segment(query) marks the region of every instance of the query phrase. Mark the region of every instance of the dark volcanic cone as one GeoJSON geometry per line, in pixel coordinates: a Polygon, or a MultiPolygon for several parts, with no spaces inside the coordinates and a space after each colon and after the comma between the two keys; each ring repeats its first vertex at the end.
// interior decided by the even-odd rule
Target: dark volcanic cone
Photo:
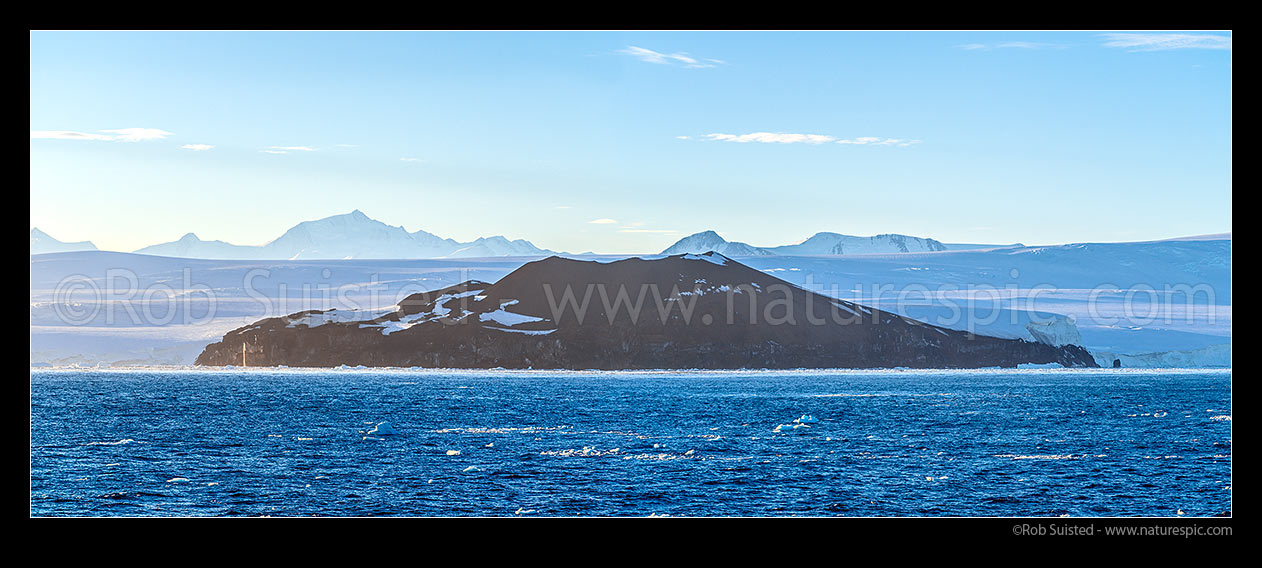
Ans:
{"type": "Polygon", "coordinates": [[[246,365],[332,366],[349,365],[412,367],[613,369],[676,368],[860,368],[891,367],[942,368],[1013,367],[1022,363],[1058,363],[1071,367],[1096,367],[1093,358],[1080,346],[1056,347],[1034,342],[989,337],[941,328],[805,290],[714,253],[645,260],[636,258],[607,263],[552,257],[522,266],[493,285],[474,281],[405,298],[395,311],[382,315],[351,311],[304,312],[262,321],[228,333],[221,342],[209,345],[196,361],[200,365],[242,365],[243,351],[246,365]]]}

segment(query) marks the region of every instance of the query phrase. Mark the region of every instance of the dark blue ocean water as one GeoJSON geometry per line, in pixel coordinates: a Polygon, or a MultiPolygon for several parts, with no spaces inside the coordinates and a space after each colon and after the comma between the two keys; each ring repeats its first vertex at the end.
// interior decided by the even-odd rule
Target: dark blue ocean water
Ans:
{"type": "Polygon", "coordinates": [[[31,514],[37,516],[271,515],[276,516],[460,515],[955,516],[1208,516],[1231,510],[1231,372],[1051,371],[723,373],[621,373],[329,371],[250,371],[32,371],[31,376],[31,514]],[[377,438],[364,434],[379,421],[389,421],[402,435],[377,438]],[[774,429],[805,414],[819,419],[808,427],[774,429]]]}

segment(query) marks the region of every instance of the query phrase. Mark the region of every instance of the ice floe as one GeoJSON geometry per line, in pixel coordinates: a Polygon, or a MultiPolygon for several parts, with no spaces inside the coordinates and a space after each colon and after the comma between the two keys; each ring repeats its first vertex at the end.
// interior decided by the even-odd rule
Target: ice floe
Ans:
{"type": "Polygon", "coordinates": [[[388,422],[380,422],[372,429],[365,433],[370,436],[381,436],[400,435],[401,433],[388,422]]]}
{"type": "Polygon", "coordinates": [[[89,442],[84,445],[90,446],[94,446],[98,445],[102,446],[106,446],[123,445],[137,442],[133,439],[127,438],[129,439],[122,439],[117,441],[109,442],[89,442]]]}

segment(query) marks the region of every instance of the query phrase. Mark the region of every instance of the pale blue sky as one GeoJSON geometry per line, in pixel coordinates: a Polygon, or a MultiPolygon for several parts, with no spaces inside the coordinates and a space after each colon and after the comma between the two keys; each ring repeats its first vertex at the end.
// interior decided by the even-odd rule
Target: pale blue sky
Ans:
{"type": "Polygon", "coordinates": [[[195,232],[202,238],[261,245],[298,222],[360,209],[375,219],[462,240],[501,233],[559,251],[657,252],[686,234],[713,228],[730,239],[765,246],[795,243],[821,230],[860,235],[903,233],[951,242],[1036,243],[1139,240],[1231,231],[1231,53],[1229,32],[1103,33],[980,32],[864,33],[603,32],[599,33],[116,33],[39,32],[31,34],[31,224],[64,241],[92,240],[103,249],[132,250],[195,232]]]}

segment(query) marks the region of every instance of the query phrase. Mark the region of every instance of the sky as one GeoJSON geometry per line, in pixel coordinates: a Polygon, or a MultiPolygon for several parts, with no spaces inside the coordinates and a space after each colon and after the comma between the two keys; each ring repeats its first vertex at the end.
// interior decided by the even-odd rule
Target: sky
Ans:
{"type": "Polygon", "coordinates": [[[91,240],[101,249],[128,251],[195,233],[201,238],[262,245],[298,222],[359,210],[378,221],[465,241],[493,234],[526,239],[539,247],[568,252],[655,253],[687,234],[708,230],[757,246],[792,245],[822,230],[860,236],[897,233],[962,243],[1042,244],[1147,240],[1231,231],[1231,32],[32,32],[30,36],[30,224],[63,241],[91,240]]]}

